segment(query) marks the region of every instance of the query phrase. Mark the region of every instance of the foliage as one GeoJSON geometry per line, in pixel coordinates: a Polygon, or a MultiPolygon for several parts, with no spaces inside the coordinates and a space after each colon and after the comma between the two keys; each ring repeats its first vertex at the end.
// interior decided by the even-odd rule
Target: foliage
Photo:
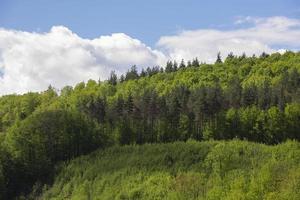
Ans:
{"type": "Polygon", "coordinates": [[[140,146],[113,147],[102,151],[98,151],[90,155],[76,159],[69,164],[65,164],[55,180],[54,185],[44,192],[42,199],[169,199],[284,199],[299,199],[300,153],[300,147],[299,142],[288,142],[275,146],[269,146],[240,141],[222,142],[200,142],[190,141],[186,143],[180,142],[169,144],[148,144],[140,146]]]}
{"type": "MultiPolygon", "coordinates": [[[[273,145],[290,140],[300,140],[300,52],[287,52],[283,54],[275,53],[271,55],[263,54],[258,57],[235,56],[231,53],[224,60],[219,56],[214,64],[199,63],[198,59],[184,62],[169,61],[164,69],[158,66],[146,68],[139,73],[135,65],[125,74],[119,77],[113,71],[107,81],[91,81],[78,83],[75,87],[67,86],[59,91],[51,86],[44,92],[19,95],[9,95],[0,97],[0,198],[11,199],[21,194],[25,199],[31,190],[34,197],[42,192],[42,184],[52,182],[54,170],[62,161],[68,161],[76,157],[113,144],[130,145],[184,141],[192,139],[199,141],[206,140],[225,140],[238,139],[273,145]]],[[[236,155],[224,147],[218,147],[222,151],[227,152],[219,166],[215,159],[211,158],[211,171],[194,171],[184,165],[181,176],[179,168],[173,168],[174,157],[168,155],[164,158],[167,168],[158,169],[155,173],[148,169],[138,176],[127,177],[128,181],[139,182],[150,190],[144,192],[137,186],[132,193],[127,193],[127,187],[117,198],[139,199],[140,195],[151,198],[192,199],[205,194],[207,199],[216,199],[222,195],[229,199],[236,197],[242,199],[259,196],[266,199],[285,198],[297,190],[293,184],[298,182],[293,177],[299,177],[299,170],[288,166],[283,178],[280,176],[273,180],[272,170],[279,170],[280,163],[268,161],[264,167],[259,166],[259,171],[252,171],[256,176],[250,176],[247,170],[241,167],[226,179],[227,175],[224,171],[223,166],[227,167],[226,156],[236,155]],[[261,191],[267,191],[264,181],[268,183],[269,179],[276,182],[270,187],[284,192],[279,194],[271,189],[267,196],[262,196],[261,191]],[[282,181],[290,187],[277,186],[276,179],[282,181]],[[188,187],[203,188],[195,193],[186,191],[194,190],[188,187]],[[161,190],[152,197],[152,190],[161,190]],[[152,184],[157,181],[161,181],[161,185],[152,184]],[[194,179],[206,180],[199,183],[194,179]],[[233,195],[227,197],[228,191],[233,195]],[[257,176],[263,172],[265,176],[257,176]]],[[[120,176],[125,176],[122,171],[104,183],[113,185],[114,183],[130,187],[120,176]]],[[[82,199],[83,191],[90,191],[89,180],[84,180],[85,185],[78,191],[78,199],[82,199]]],[[[211,150],[217,151],[214,147],[217,143],[203,143],[211,150]]],[[[155,160],[160,158],[159,151],[156,158],[149,157],[155,160]]],[[[140,157],[135,164],[140,167],[140,157]]],[[[127,161],[119,158],[125,166],[127,161]]],[[[263,147],[257,144],[257,148],[272,149],[263,147]]],[[[73,185],[69,185],[67,190],[72,190],[73,185]]],[[[114,191],[110,191],[110,195],[114,195],[114,191]]],[[[262,150],[265,155],[268,150],[262,150]]],[[[208,169],[202,166],[198,169],[208,169]]],[[[278,149],[285,145],[279,145],[278,149]]]]}
{"type": "Polygon", "coordinates": [[[11,161],[10,166],[6,166],[6,176],[10,178],[7,188],[12,195],[16,193],[30,191],[32,184],[38,181],[43,182],[47,182],[51,178],[54,167],[60,161],[69,160],[80,155],[88,153],[100,147],[104,147],[108,141],[101,131],[97,124],[77,112],[62,110],[46,110],[36,112],[24,120],[17,123],[9,129],[4,144],[10,156],[11,161]]]}

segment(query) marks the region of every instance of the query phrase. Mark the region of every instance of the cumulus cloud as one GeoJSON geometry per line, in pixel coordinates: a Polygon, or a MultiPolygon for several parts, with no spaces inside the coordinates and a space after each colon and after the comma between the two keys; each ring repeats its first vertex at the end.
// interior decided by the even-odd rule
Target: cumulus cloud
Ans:
{"type": "Polygon", "coordinates": [[[166,36],[162,36],[157,43],[156,49],[152,49],[141,41],[133,38],[123,33],[118,33],[93,39],[84,39],[74,33],[66,27],[62,26],[54,26],[49,32],[43,33],[34,33],[14,30],[0,29],[0,95],[11,93],[22,93],[30,91],[38,91],[45,90],[50,84],[57,88],[61,88],[66,85],[73,85],[81,81],[104,79],[108,77],[111,70],[115,70],[119,74],[126,72],[131,65],[136,64],[139,68],[144,67],[158,65],[164,65],[166,61],[170,59],[181,60],[182,58],[186,60],[198,57],[199,60],[210,63],[215,61],[218,52],[225,56],[231,52],[238,55],[245,53],[248,55],[257,54],[264,52],[270,53],[278,51],[283,53],[284,49],[296,50],[300,50],[300,20],[283,17],[257,18],[247,17],[245,18],[238,18],[233,29],[229,30],[206,29],[190,30],[186,30],[174,35],[166,36]]]}
{"type": "Polygon", "coordinates": [[[82,38],[77,35],[67,28],[62,26],[55,26],[47,33],[32,33],[19,31],[0,29],[0,94],[17,93],[22,93],[30,91],[40,91],[46,89],[50,84],[58,88],[68,85],[73,85],[81,81],[85,81],[89,79],[106,79],[109,75],[110,71],[114,70],[118,73],[124,73],[130,65],[136,64],[141,67],[151,66],[164,63],[166,59],[164,55],[158,51],[153,50],[138,40],[130,37],[122,33],[118,33],[108,36],[104,36],[91,40],[82,38]]]}
{"type": "Polygon", "coordinates": [[[237,55],[245,53],[250,56],[254,54],[258,55],[264,52],[271,53],[283,48],[294,50],[299,50],[300,46],[300,20],[283,17],[257,18],[248,17],[240,18],[234,23],[237,25],[248,25],[242,28],[236,27],[235,29],[231,30],[202,29],[189,31],[183,31],[177,35],[161,37],[157,44],[159,47],[164,49],[169,56],[175,59],[182,59],[180,58],[191,59],[197,56],[201,61],[210,62],[214,62],[219,51],[224,57],[231,52],[237,55]]]}

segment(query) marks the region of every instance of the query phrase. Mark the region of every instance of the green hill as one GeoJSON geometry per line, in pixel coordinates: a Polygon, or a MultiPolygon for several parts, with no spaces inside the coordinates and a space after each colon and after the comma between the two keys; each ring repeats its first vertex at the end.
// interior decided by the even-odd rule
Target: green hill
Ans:
{"type": "Polygon", "coordinates": [[[79,195],[90,195],[90,199],[97,197],[104,199],[113,196],[123,199],[159,198],[191,199],[201,197],[216,199],[213,195],[223,198],[266,199],[293,199],[288,195],[299,195],[299,188],[294,187],[299,179],[299,160],[294,152],[299,151],[300,130],[300,53],[288,51],[283,54],[275,53],[270,55],[264,54],[252,57],[228,55],[224,61],[217,60],[215,64],[200,63],[197,59],[180,64],[170,60],[165,67],[150,67],[139,72],[136,66],[132,66],[125,75],[118,76],[113,71],[108,80],[100,81],[91,80],[79,83],[75,87],[67,86],[59,90],[50,86],[46,91],[19,95],[13,94],[0,97],[0,199],[15,199],[23,195],[27,200],[29,194],[39,195],[44,185],[51,185],[56,177],[55,185],[45,193],[43,199],[53,196],[57,199],[68,199],[79,194],[78,199],[85,199],[79,195]],[[206,142],[211,140],[220,141],[240,140],[258,143],[236,142],[206,142]],[[72,163],[61,170],[56,170],[63,161],[72,163]],[[99,152],[72,162],[81,155],[88,155],[95,150],[99,152]],[[182,143],[190,140],[203,143],[182,143]],[[123,145],[134,145],[123,147],[106,148],[123,145]],[[273,147],[263,145],[279,145],[273,147]]]}
{"type": "Polygon", "coordinates": [[[44,191],[41,199],[65,199],[80,200],[97,199],[101,200],[112,199],[227,199],[237,200],[242,199],[271,199],[292,200],[300,199],[300,142],[288,142],[275,146],[268,146],[261,144],[239,141],[199,142],[189,141],[169,144],[150,144],[134,146],[113,147],[105,150],[95,152],[90,155],[81,157],[63,165],[62,169],[55,178],[54,185],[44,191]]]}

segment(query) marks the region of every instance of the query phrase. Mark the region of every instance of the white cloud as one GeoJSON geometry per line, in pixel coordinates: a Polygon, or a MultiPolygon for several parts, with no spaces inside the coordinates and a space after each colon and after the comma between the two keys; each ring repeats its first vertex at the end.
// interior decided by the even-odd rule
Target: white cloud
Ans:
{"type": "Polygon", "coordinates": [[[219,51],[224,57],[231,52],[238,55],[245,53],[248,55],[256,54],[257,56],[263,52],[271,53],[283,48],[292,49],[300,49],[300,20],[283,17],[259,18],[246,17],[238,19],[235,24],[238,25],[248,25],[248,28],[237,28],[233,30],[202,29],[189,31],[183,31],[177,35],[161,37],[157,44],[160,47],[164,49],[167,54],[176,59],[182,59],[180,58],[191,59],[197,56],[201,61],[214,62],[219,51]]]}
{"type": "Polygon", "coordinates": [[[152,66],[157,64],[163,65],[167,59],[186,60],[198,57],[199,61],[214,62],[219,51],[224,57],[231,52],[235,54],[241,54],[245,52],[247,55],[260,54],[264,51],[269,53],[277,51],[282,52],[286,49],[296,50],[300,50],[300,20],[283,17],[259,18],[247,17],[245,18],[239,18],[235,23],[236,28],[231,30],[203,29],[183,31],[176,35],[161,37],[157,44],[157,49],[152,49],[140,41],[122,33],[118,33],[93,39],[85,39],[80,37],[67,28],[62,26],[54,26],[48,33],[34,33],[4,29],[0,29],[0,94],[17,93],[23,93],[29,91],[40,91],[46,89],[50,84],[57,88],[61,88],[66,85],[73,85],[81,81],[92,79],[98,80],[99,76],[102,80],[107,78],[111,70],[115,70],[118,74],[126,72],[129,67],[134,64],[140,67],[152,66]]]}
{"type": "Polygon", "coordinates": [[[0,29],[0,94],[17,93],[23,93],[29,91],[40,91],[46,89],[50,84],[58,88],[68,85],[73,85],[81,81],[91,79],[98,80],[100,77],[102,80],[107,78],[111,70],[115,70],[118,73],[124,73],[131,65],[136,64],[141,67],[151,66],[164,63],[165,59],[164,55],[158,51],[153,50],[138,40],[130,37],[122,33],[117,33],[110,36],[104,36],[91,40],[81,38],[67,28],[62,26],[55,26],[47,33],[42,34],[0,29]]]}

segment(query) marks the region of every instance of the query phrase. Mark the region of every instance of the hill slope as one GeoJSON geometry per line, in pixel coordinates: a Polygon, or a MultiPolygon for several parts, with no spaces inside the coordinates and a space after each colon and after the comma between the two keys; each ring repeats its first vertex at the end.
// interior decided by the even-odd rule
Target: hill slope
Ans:
{"type": "MultiPolygon", "coordinates": [[[[54,170],[57,164],[94,151],[116,145],[131,145],[153,143],[168,143],[191,140],[201,141],[238,139],[273,145],[292,140],[300,141],[300,52],[287,52],[283,54],[275,53],[271,55],[264,54],[252,57],[228,55],[224,62],[219,61],[214,64],[199,63],[196,59],[186,65],[169,61],[165,68],[155,67],[138,72],[134,65],[126,74],[119,77],[113,72],[108,80],[97,82],[93,80],[79,83],[74,87],[66,86],[59,92],[51,86],[46,91],[39,93],[29,93],[22,95],[9,95],[0,97],[0,199],[14,199],[22,194],[26,196],[33,190],[40,190],[39,185],[52,182],[54,170]]],[[[185,165],[173,170],[172,165],[166,167],[165,171],[158,172],[160,168],[153,174],[142,174],[150,172],[148,168],[141,168],[142,182],[129,175],[120,174],[121,180],[108,176],[103,191],[107,191],[109,184],[113,186],[107,194],[116,195],[125,199],[135,195],[147,196],[158,193],[137,188],[137,194],[130,189],[115,189],[111,179],[123,187],[129,184],[133,187],[146,184],[147,180],[157,176],[169,181],[161,185],[169,187],[161,191],[167,192],[168,198],[185,199],[185,194],[196,193],[188,192],[194,183],[195,176],[204,181],[203,192],[196,192],[197,196],[201,194],[208,198],[212,194],[224,197],[232,187],[244,188],[238,193],[245,193],[246,198],[253,196],[261,199],[266,192],[284,190],[282,185],[294,184],[289,176],[296,177],[299,171],[288,172],[284,166],[278,169],[282,176],[269,178],[281,183],[267,189],[255,180],[263,169],[264,159],[258,159],[261,163],[254,166],[254,172],[243,168],[251,165],[252,159],[244,166],[238,166],[237,175],[230,175],[229,179],[222,171],[223,169],[207,171],[207,164],[192,171],[185,165]],[[231,185],[239,181],[221,182],[241,176],[242,186],[231,185]],[[178,175],[178,170],[191,173],[193,175],[178,175]],[[182,179],[184,187],[177,183],[177,179],[182,179]],[[185,183],[186,179],[192,183],[185,183]],[[224,184],[230,188],[224,188],[224,184]],[[255,189],[257,183],[259,189],[255,189]]],[[[63,193],[68,198],[81,192],[72,184],[69,192],[63,193]]],[[[108,159],[128,157],[127,153],[117,154],[103,154],[108,159]]],[[[102,200],[106,194],[89,189],[92,197],[100,195],[102,200]]],[[[136,147],[131,150],[137,157],[137,163],[143,163],[141,155],[134,153],[135,149],[148,147],[136,147]]],[[[213,167],[228,166],[223,159],[213,167]]],[[[119,170],[136,169],[134,163],[128,163],[128,167],[119,170]]],[[[225,151],[222,157],[231,159],[231,151],[225,151]]],[[[150,151],[149,160],[157,160],[156,155],[150,151]]],[[[61,192],[54,193],[55,186],[47,194],[61,194],[61,192]]],[[[173,157],[166,157],[167,161],[175,162],[173,157]]],[[[267,151],[263,150],[261,154],[270,156],[267,151]]],[[[256,152],[259,145],[251,145],[256,152]]],[[[186,153],[185,157],[195,156],[186,153]]],[[[159,145],[152,148],[164,148],[159,145]]],[[[283,191],[278,196],[288,193],[283,191]]],[[[285,155],[283,150],[280,155],[285,155]]],[[[205,155],[202,160],[206,161],[205,155]]]]}
{"type": "Polygon", "coordinates": [[[238,141],[224,142],[198,142],[190,141],[165,144],[149,144],[138,146],[113,147],[103,151],[95,152],[87,156],[80,157],[65,165],[55,179],[55,184],[43,194],[42,199],[119,199],[290,199],[300,199],[300,142],[288,142],[275,146],[268,146],[254,143],[238,141]]]}

